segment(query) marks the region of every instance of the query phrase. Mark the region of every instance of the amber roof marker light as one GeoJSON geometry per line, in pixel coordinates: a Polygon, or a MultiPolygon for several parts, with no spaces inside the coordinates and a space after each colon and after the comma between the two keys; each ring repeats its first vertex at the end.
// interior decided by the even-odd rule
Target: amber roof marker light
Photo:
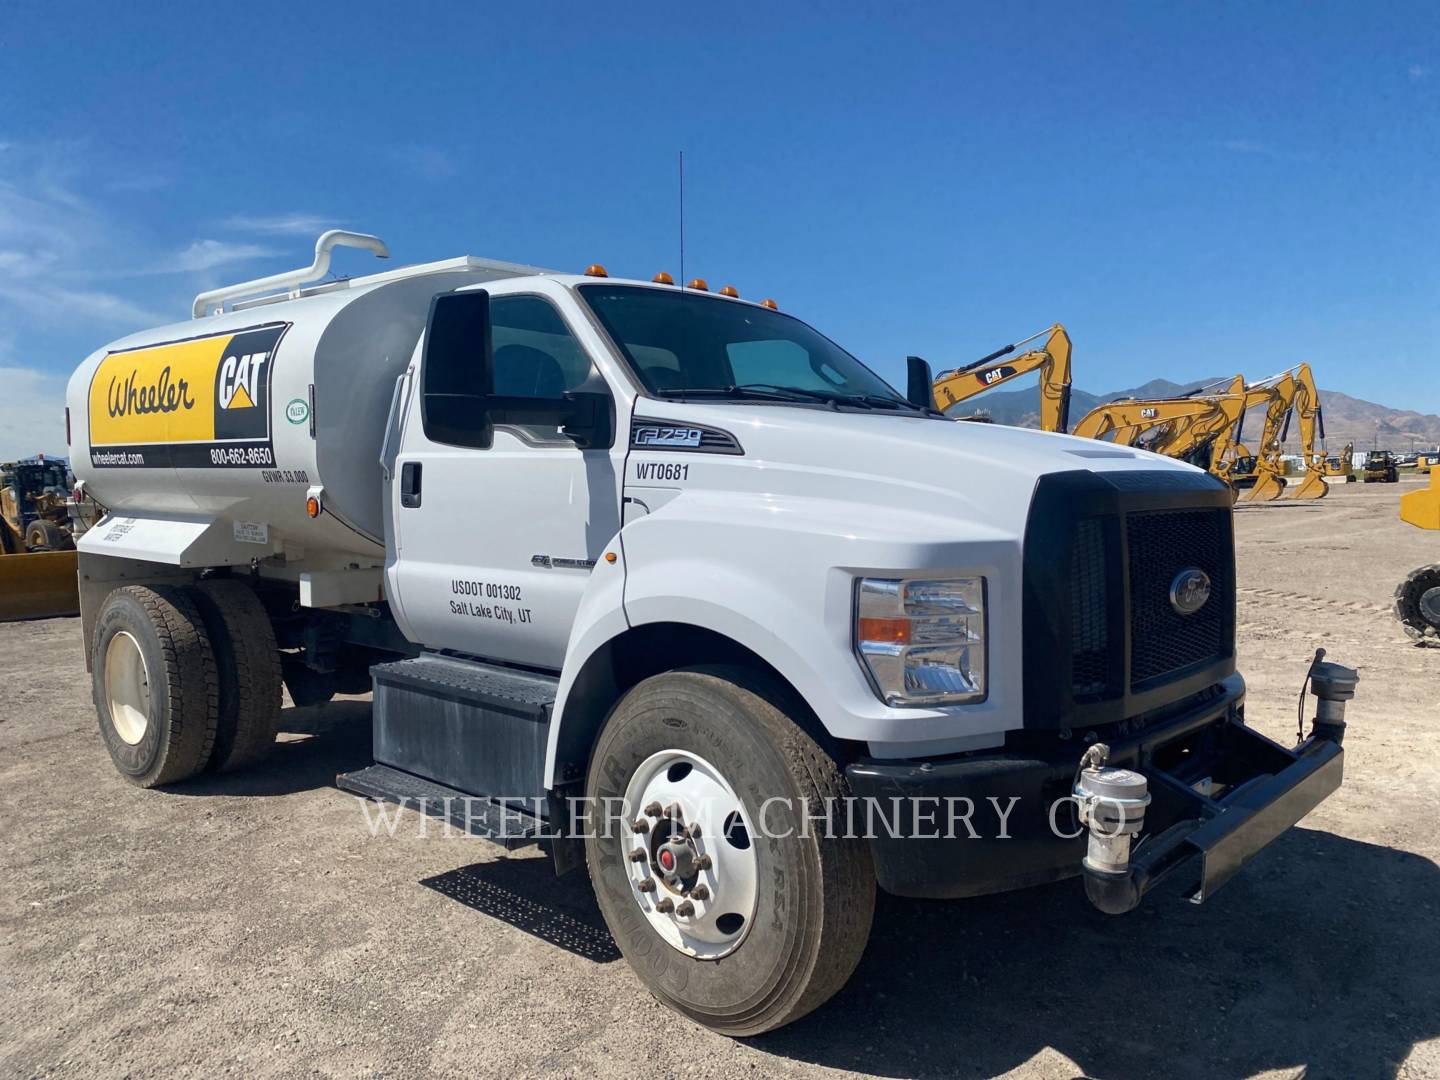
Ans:
{"type": "Polygon", "coordinates": [[[598,263],[593,263],[588,266],[584,272],[585,276],[601,278],[607,278],[608,274],[604,266],[598,263]]]}
{"type": "Polygon", "coordinates": [[[779,310],[777,302],[770,298],[766,298],[760,301],[761,306],[770,310],[775,311],[779,310]]]}
{"type": "Polygon", "coordinates": [[[666,285],[674,285],[674,279],[668,272],[660,271],[653,276],[652,281],[654,283],[666,285]]]}
{"type": "Polygon", "coordinates": [[[708,283],[702,278],[696,277],[691,280],[686,287],[698,291],[708,291],[708,283]]]}
{"type": "Polygon", "coordinates": [[[719,290],[719,294],[731,298],[739,298],[740,295],[737,289],[732,285],[724,285],[719,290]]]}

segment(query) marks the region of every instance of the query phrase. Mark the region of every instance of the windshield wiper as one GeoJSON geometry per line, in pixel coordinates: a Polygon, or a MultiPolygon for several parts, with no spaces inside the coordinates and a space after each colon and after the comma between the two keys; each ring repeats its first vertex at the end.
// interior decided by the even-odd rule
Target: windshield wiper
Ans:
{"type": "Polygon", "coordinates": [[[717,387],[693,387],[667,388],[655,391],[656,396],[667,397],[705,396],[735,399],[752,398],[762,400],[815,402],[831,404],[844,399],[823,392],[763,383],[750,383],[717,387]]]}

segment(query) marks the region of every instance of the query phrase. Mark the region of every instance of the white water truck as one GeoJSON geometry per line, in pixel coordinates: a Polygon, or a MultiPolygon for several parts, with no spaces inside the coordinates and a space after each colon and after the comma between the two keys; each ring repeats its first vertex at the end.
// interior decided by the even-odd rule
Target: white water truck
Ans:
{"type": "Polygon", "coordinates": [[[954,422],[931,409],[929,367],[915,359],[904,395],[801,320],[725,288],[560,273],[466,257],[346,280],[322,281],[335,244],[389,254],[374,236],[327,232],[310,268],[197,296],[193,320],[135,334],[98,349],[73,374],[67,395],[74,473],[107,513],[78,543],[84,636],[101,733],[119,773],[140,786],[171,786],[206,770],[260,767],[279,726],[282,680],[297,706],[373,689],[373,765],[337,778],[343,790],[407,804],[508,843],[544,843],[560,872],[586,865],[610,933],[643,982],[664,1002],[717,1031],[743,1036],[776,1028],[818,1007],[848,980],[868,939],[877,887],[905,896],[960,898],[1081,876],[1091,903],[1124,913],[1164,879],[1200,902],[1341,783],[1343,714],[1356,674],[1319,658],[1303,674],[1320,704],[1309,736],[1284,748],[1248,727],[1235,659],[1235,570],[1230,492],[1200,470],[1159,456],[1054,434],[954,422]]]}

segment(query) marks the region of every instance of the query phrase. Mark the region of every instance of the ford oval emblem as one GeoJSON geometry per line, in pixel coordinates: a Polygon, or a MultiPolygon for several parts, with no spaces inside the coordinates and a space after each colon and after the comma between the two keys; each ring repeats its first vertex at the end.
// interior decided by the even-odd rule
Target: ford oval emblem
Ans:
{"type": "Polygon", "coordinates": [[[1206,603],[1210,595],[1211,583],[1209,576],[1199,568],[1189,567],[1180,571],[1173,580],[1170,587],[1169,597],[1172,608],[1180,615],[1187,616],[1198,612],[1206,603]]]}

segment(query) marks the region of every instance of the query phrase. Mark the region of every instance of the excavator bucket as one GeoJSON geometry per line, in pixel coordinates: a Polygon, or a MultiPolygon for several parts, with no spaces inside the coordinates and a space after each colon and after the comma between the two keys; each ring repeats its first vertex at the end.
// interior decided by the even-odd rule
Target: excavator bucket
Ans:
{"type": "Polygon", "coordinates": [[[1303,478],[1291,494],[1287,485],[1286,498],[1298,500],[1313,499],[1320,499],[1326,497],[1329,492],[1329,486],[1325,481],[1323,475],[1319,470],[1312,468],[1303,473],[1303,478]]]}
{"type": "Polygon", "coordinates": [[[0,555],[0,621],[79,614],[77,565],[78,553],[74,550],[0,555]]]}
{"type": "Polygon", "coordinates": [[[1241,492],[1237,500],[1249,503],[1271,501],[1280,497],[1283,493],[1286,485],[1282,478],[1274,474],[1262,472],[1258,477],[1254,486],[1241,492]]]}
{"type": "Polygon", "coordinates": [[[1431,465],[1430,470],[1430,482],[1428,487],[1406,493],[1400,497],[1400,513],[1401,519],[1417,527],[1434,530],[1440,530],[1440,465],[1431,465]]]}

